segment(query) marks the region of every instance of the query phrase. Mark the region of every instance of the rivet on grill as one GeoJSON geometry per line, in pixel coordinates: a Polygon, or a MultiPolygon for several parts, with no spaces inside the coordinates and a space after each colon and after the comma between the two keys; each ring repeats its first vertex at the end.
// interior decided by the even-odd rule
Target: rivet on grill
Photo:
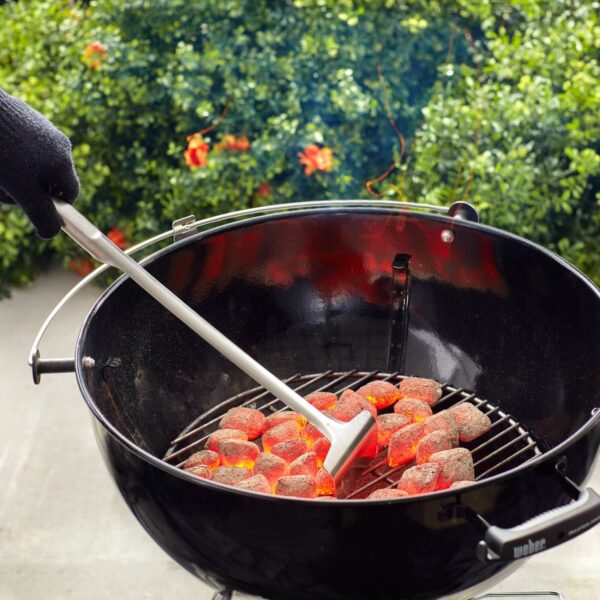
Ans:
{"type": "Polygon", "coordinates": [[[451,243],[455,240],[455,235],[452,231],[448,229],[444,229],[441,233],[441,238],[443,242],[447,243],[451,243]]]}
{"type": "Polygon", "coordinates": [[[84,368],[92,369],[95,365],[95,361],[92,357],[86,356],[85,355],[82,359],[82,364],[84,368]]]}

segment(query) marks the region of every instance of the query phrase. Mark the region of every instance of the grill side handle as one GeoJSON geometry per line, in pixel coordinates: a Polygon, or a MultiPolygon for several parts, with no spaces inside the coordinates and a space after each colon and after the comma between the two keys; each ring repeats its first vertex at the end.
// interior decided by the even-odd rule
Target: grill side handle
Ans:
{"type": "MultiPolygon", "coordinates": [[[[588,530],[600,522],[600,497],[591,487],[579,491],[579,497],[574,501],[568,504],[541,514],[519,525],[509,528],[503,528],[487,524],[487,529],[483,540],[479,542],[476,548],[476,555],[479,560],[486,563],[504,560],[517,560],[548,549],[567,541],[588,530]]],[[[479,515],[479,521],[484,521],[479,515]]]]}

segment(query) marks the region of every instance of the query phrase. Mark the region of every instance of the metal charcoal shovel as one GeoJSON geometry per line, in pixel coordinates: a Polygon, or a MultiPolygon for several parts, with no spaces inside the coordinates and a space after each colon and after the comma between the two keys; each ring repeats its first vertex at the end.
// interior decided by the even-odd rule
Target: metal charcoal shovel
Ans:
{"type": "Polygon", "coordinates": [[[332,476],[336,484],[337,495],[342,497],[350,485],[351,473],[358,460],[373,446],[377,431],[375,420],[369,412],[363,411],[349,422],[343,423],[323,414],[204,319],[103,234],[71,205],[63,201],[54,200],[54,204],[62,222],[62,229],[80,246],[99,261],[106,263],[124,272],[170,312],[238,367],[288,406],[303,416],[330,440],[331,446],[324,462],[324,467],[332,476]]]}

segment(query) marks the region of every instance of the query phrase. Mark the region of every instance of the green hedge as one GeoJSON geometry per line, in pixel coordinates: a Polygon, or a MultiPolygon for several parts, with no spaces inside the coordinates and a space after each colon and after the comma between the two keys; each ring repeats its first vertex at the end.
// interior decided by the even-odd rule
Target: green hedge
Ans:
{"type": "MultiPolygon", "coordinates": [[[[114,0],[81,5],[37,0],[0,5],[0,85],[43,112],[71,137],[82,186],[79,208],[106,231],[117,229],[132,243],[165,228],[171,220],[193,212],[199,217],[258,204],[312,198],[367,197],[366,182],[389,170],[389,177],[372,183],[371,192],[387,197],[439,203],[465,198],[483,209],[486,221],[517,232],[560,251],[595,278],[600,280],[597,199],[593,184],[599,173],[598,142],[599,87],[597,3],[525,2],[460,2],[325,0],[205,0],[202,4],[177,0],[114,0]],[[325,161],[309,175],[298,155],[311,156],[311,150],[325,161]],[[190,167],[184,155],[192,134],[193,157],[200,166],[190,167]]],[[[82,253],[63,235],[45,244],[36,239],[21,212],[3,208],[0,214],[0,290],[31,279],[50,254],[59,253],[67,263],[82,253]]]]}

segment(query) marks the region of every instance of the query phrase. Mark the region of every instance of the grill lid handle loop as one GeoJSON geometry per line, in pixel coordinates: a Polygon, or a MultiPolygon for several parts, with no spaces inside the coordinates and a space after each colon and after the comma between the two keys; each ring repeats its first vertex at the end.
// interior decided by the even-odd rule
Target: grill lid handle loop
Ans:
{"type": "Polygon", "coordinates": [[[502,528],[495,526],[490,526],[476,548],[476,555],[479,560],[486,563],[502,560],[514,560],[526,557],[561,544],[591,528],[600,522],[600,496],[590,487],[580,492],[579,498],[570,504],[545,512],[517,526],[510,528],[502,528]]]}

